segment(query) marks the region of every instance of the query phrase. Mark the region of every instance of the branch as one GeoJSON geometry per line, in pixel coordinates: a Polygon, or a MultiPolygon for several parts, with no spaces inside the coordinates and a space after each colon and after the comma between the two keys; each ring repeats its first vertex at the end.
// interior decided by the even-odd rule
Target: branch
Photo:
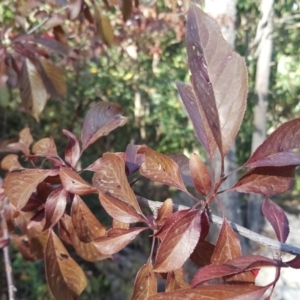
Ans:
{"type": "MultiPolygon", "coordinates": [[[[41,27],[48,21],[53,17],[53,14],[50,15],[44,19],[38,24],[31,29],[27,32],[28,35],[31,34],[41,27]]],[[[57,14],[65,10],[70,6],[68,5],[66,5],[64,6],[54,13],[55,14],[57,14]]]]}
{"type": "MultiPolygon", "coordinates": [[[[13,283],[12,270],[10,255],[9,250],[9,244],[3,247],[3,252],[5,268],[7,282],[8,290],[9,300],[15,300],[15,293],[16,289],[13,283]]],[[[8,205],[8,201],[6,197],[3,199],[3,203],[2,208],[0,213],[0,217],[3,233],[3,239],[8,239],[9,235],[5,221],[4,214],[4,210],[6,205],[8,205]]]]}
{"type": "MultiPolygon", "coordinates": [[[[253,241],[263,245],[270,249],[274,251],[280,251],[288,253],[295,255],[300,255],[300,248],[277,241],[266,237],[252,231],[244,227],[229,221],[231,228],[237,233],[253,241]]],[[[147,207],[152,211],[154,216],[157,216],[158,209],[160,208],[163,203],[146,199],[146,198],[137,195],[137,200],[142,206],[147,207]]],[[[217,225],[221,226],[223,222],[222,218],[212,214],[211,217],[210,222],[217,225]]],[[[173,210],[176,211],[187,209],[191,207],[180,205],[173,204],[173,210]]]]}

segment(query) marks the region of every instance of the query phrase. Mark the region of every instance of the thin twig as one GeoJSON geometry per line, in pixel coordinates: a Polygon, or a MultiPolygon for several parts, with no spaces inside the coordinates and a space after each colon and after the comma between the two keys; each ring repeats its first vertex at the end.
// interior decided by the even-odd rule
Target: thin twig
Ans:
{"type": "MultiPolygon", "coordinates": [[[[12,269],[10,256],[9,249],[9,243],[7,246],[3,247],[3,252],[5,267],[6,276],[8,289],[9,300],[14,300],[15,298],[15,293],[16,289],[13,283],[12,269]]],[[[8,239],[9,235],[6,224],[5,225],[4,212],[5,206],[9,204],[7,198],[4,198],[2,207],[1,212],[1,222],[3,234],[3,239],[8,239]]]]}
{"type": "MultiPolygon", "coordinates": [[[[44,19],[38,24],[31,29],[27,32],[28,35],[31,34],[41,27],[48,21],[52,18],[53,14],[50,15],[44,19]]],[[[55,14],[57,14],[65,10],[70,6],[68,5],[66,5],[64,6],[54,13],[55,14]]]]}
{"type": "MultiPolygon", "coordinates": [[[[263,245],[272,250],[286,252],[295,255],[300,255],[300,248],[277,241],[264,236],[254,232],[244,227],[229,221],[231,228],[237,233],[253,241],[263,245]]],[[[162,204],[162,202],[153,201],[137,195],[138,202],[143,206],[150,208],[155,217],[158,210],[162,204]]],[[[217,225],[221,226],[223,222],[222,218],[212,214],[210,222],[217,225]]],[[[190,207],[179,205],[174,204],[173,207],[174,211],[189,209],[190,207]]]]}

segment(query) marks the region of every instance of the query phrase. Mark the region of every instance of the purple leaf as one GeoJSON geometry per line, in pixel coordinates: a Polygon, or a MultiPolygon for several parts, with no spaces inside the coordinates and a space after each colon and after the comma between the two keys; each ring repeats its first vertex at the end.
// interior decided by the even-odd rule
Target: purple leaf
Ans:
{"type": "Polygon", "coordinates": [[[260,145],[249,159],[244,165],[252,167],[255,166],[270,166],[299,165],[300,163],[300,154],[291,152],[291,150],[298,149],[300,148],[300,118],[298,118],[287,122],[282,125],[277,129],[260,145]]]}
{"type": "Polygon", "coordinates": [[[264,215],[270,223],[275,231],[277,237],[279,241],[284,243],[286,240],[289,234],[289,223],[287,218],[283,210],[276,204],[270,200],[271,199],[266,198],[263,203],[262,210],[264,215]]]}

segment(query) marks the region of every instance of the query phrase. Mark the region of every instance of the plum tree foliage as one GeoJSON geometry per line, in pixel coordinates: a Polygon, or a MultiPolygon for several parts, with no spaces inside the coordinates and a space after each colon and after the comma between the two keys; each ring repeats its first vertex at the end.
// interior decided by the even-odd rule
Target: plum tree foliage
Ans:
{"type": "MultiPolygon", "coordinates": [[[[240,168],[246,169],[243,176],[227,191],[221,190],[221,185],[231,174],[224,174],[224,158],[235,139],[241,125],[246,107],[247,90],[247,71],[244,59],[234,52],[223,38],[218,25],[195,4],[191,4],[187,17],[186,28],[186,45],[191,76],[189,83],[177,82],[178,91],[191,121],[197,138],[206,152],[210,164],[205,164],[197,153],[193,153],[190,158],[179,155],[168,157],[144,145],[128,145],[125,152],[107,153],[84,169],[78,171],[78,163],[83,152],[101,137],[106,136],[128,121],[119,105],[111,102],[96,103],[88,112],[82,127],[81,141],[71,132],[63,130],[68,141],[63,157],[58,154],[54,140],[50,137],[41,139],[32,145],[33,139],[28,128],[21,130],[19,141],[8,146],[12,149],[21,152],[24,158],[31,163],[32,168],[23,167],[17,154],[9,154],[1,161],[1,168],[7,171],[0,192],[0,198],[3,203],[3,223],[10,233],[19,251],[29,260],[44,259],[48,286],[54,298],[63,300],[77,298],[86,287],[87,279],[82,269],[70,255],[64,244],[71,245],[79,256],[91,262],[110,258],[126,246],[142,232],[147,231],[153,244],[148,260],[137,273],[131,299],[230,299],[235,298],[260,299],[278,280],[281,267],[300,268],[299,256],[288,262],[282,262],[280,255],[272,259],[258,255],[242,255],[240,243],[232,224],[224,214],[219,236],[215,246],[206,241],[213,218],[208,205],[213,201],[218,201],[218,194],[230,191],[262,194],[265,198],[262,211],[273,227],[279,242],[284,243],[289,233],[288,221],[283,211],[269,197],[292,189],[295,178],[295,169],[300,163],[300,155],[296,150],[300,148],[300,119],[294,119],[278,127],[240,168]],[[192,207],[180,210],[169,198],[160,204],[135,193],[134,183],[130,184],[128,178],[136,172],[152,181],[173,187],[185,193],[196,202],[192,207]],[[112,226],[108,229],[93,214],[80,196],[97,194],[102,207],[112,219],[112,226]],[[278,271],[276,277],[266,286],[255,286],[256,270],[269,266],[275,267],[278,271]],[[190,282],[184,281],[183,266],[189,258],[200,267],[190,282]],[[166,279],[165,291],[157,293],[157,276],[166,279]],[[93,172],[92,183],[82,179],[81,172],[93,172]],[[214,163],[218,154],[222,159],[221,170],[216,170],[214,163]],[[145,205],[152,208],[153,215],[144,209],[145,205]],[[14,233],[15,227],[21,231],[21,235],[14,233]],[[187,189],[188,184],[195,189],[187,189]],[[6,198],[10,203],[4,205],[6,198]],[[220,279],[214,284],[213,279],[220,279]]],[[[44,89],[63,95],[64,87],[60,80],[54,81],[56,70],[47,60],[27,57],[21,70],[22,78],[20,85],[24,97],[32,102],[35,97],[46,97],[36,85],[43,86],[46,76],[52,84],[51,89],[44,89]]],[[[108,22],[98,16],[96,21],[100,34],[108,45],[112,40],[100,30],[108,22]]],[[[78,13],[75,0],[74,9],[69,12],[71,20],[78,13]]],[[[10,240],[1,238],[0,245],[4,248],[10,240]]],[[[300,250],[294,247],[289,253],[300,255],[300,250]]],[[[85,17],[89,18],[88,8],[83,1],[85,17]]],[[[128,18],[128,6],[123,12],[124,19],[128,18]]],[[[36,109],[32,114],[37,118],[36,109]]]]}

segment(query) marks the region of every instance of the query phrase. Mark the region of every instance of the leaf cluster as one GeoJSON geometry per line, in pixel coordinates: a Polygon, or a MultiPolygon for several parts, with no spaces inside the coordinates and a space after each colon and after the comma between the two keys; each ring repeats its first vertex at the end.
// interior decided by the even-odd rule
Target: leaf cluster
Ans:
{"type": "MultiPolygon", "coordinates": [[[[225,214],[217,242],[214,246],[205,240],[210,229],[211,213],[208,204],[217,200],[222,208],[218,195],[227,191],[265,195],[262,211],[273,227],[279,242],[285,242],[289,233],[288,221],[282,209],[268,198],[291,189],[294,183],[295,169],[300,163],[300,154],[294,150],[300,149],[300,119],[295,119],[279,126],[240,168],[248,168],[244,175],[228,190],[222,190],[222,183],[232,174],[224,174],[224,159],[236,137],[246,109],[247,85],[247,70],[244,60],[228,46],[215,22],[192,3],[187,18],[186,43],[191,74],[190,83],[177,83],[178,90],[193,126],[197,138],[205,150],[211,164],[206,164],[196,152],[189,157],[182,155],[166,156],[144,145],[128,145],[125,152],[107,153],[82,170],[78,169],[78,163],[83,152],[98,139],[109,134],[127,122],[119,105],[109,102],[102,102],[95,105],[88,111],[81,132],[81,144],[75,135],[67,130],[62,131],[69,141],[62,157],[58,154],[53,138],[43,138],[31,146],[33,139],[28,128],[21,131],[19,141],[8,146],[19,152],[32,164],[32,168],[23,167],[17,154],[9,154],[1,161],[1,168],[7,171],[0,193],[0,199],[9,199],[9,205],[3,206],[3,218],[19,251],[29,260],[45,259],[47,283],[52,294],[56,299],[73,299],[79,296],[87,284],[84,272],[68,252],[64,244],[72,246],[80,257],[91,262],[110,258],[126,246],[144,230],[151,230],[152,248],[148,260],[137,273],[131,299],[259,299],[270,288],[275,286],[282,267],[299,268],[299,256],[288,262],[282,262],[280,255],[273,259],[257,255],[242,256],[240,242],[225,214]],[[142,208],[145,198],[134,191],[134,183],[129,184],[128,177],[138,172],[141,176],[182,191],[196,201],[191,208],[175,211],[172,200],[167,198],[152,215],[142,208]],[[106,228],[93,214],[80,196],[97,193],[101,205],[112,219],[112,227],[106,228]],[[277,268],[276,278],[265,286],[255,286],[255,278],[259,269],[267,266],[277,268]],[[189,258],[200,267],[191,282],[185,282],[183,265],[189,258]],[[165,292],[157,293],[157,276],[166,280],[165,292]],[[81,172],[94,172],[92,182],[82,179],[81,172]],[[218,155],[222,162],[219,171],[215,166],[218,155]],[[195,193],[190,192],[186,186],[194,186],[195,193]],[[16,227],[22,232],[21,236],[14,233],[16,227]],[[45,162],[50,164],[51,168],[45,168],[45,162]]],[[[7,246],[9,239],[1,239],[1,247],[7,246]]]]}

